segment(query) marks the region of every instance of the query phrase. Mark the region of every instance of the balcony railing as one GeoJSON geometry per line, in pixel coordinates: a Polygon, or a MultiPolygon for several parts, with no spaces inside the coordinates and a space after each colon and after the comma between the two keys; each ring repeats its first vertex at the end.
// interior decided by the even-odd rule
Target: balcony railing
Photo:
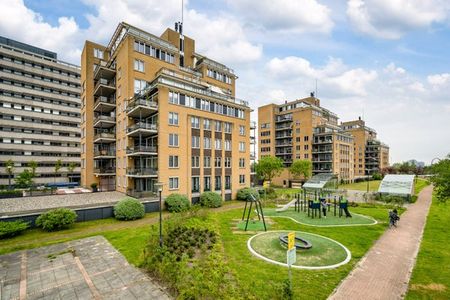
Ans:
{"type": "Polygon", "coordinates": [[[115,88],[115,82],[111,80],[107,80],[107,79],[102,78],[98,80],[96,84],[95,88],[99,85],[103,85],[115,88]]]}
{"type": "Polygon", "coordinates": [[[115,158],[116,154],[116,150],[114,149],[105,149],[101,150],[98,150],[94,151],[94,157],[101,156],[114,156],[115,158]]]}
{"type": "Polygon", "coordinates": [[[128,133],[139,129],[152,130],[157,130],[158,128],[157,124],[152,124],[140,122],[134,124],[127,128],[127,131],[128,133]]]}
{"type": "Polygon", "coordinates": [[[154,168],[128,168],[127,171],[127,175],[138,176],[146,176],[157,175],[158,173],[158,169],[154,168]]]}
{"type": "Polygon", "coordinates": [[[116,103],[116,101],[114,97],[97,96],[99,97],[95,97],[95,101],[94,106],[95,108],[99,103],[114,104],[116,103]]]}
{"type": "Polygon", "coordinates": [[[94,171],[95,174],[110,174],[112,175],[116,173],[116,168],[114,167],[104,167],[102,168],[95,168],[94,171]]]}
{"type": "Polygon", "coordinates": [[[280,122],[289,122],[293,120],[293,118],[291,117],[278,117],[280,118],[276,118],[276,122],[278,123],[278,122],[282,123],[280,122]]]}
{"type": "Polygon", "coordinates": [[[94,124],[101,121],[115,122],[116,120],[116,118],[111,116],[99,115],[100,116],[95,117],[94,122],[94,124]]]}
{"type": "Polygon", "coordinates": [[[134,147],[127,147],[126,153],[128,154],[141,153],[157,153],[157,146],[136,146],[134,147]]]}
{"type": "Polygon", "coordinates": [[[139,106],[143,106],[155,109],[158,109],[158,96],[156,95],[152,96],[147,99],[142,96],[139,95],[140,98],[137,98],[131,101],[130,102],[127,107],[127,112],[131,111],[132,110],[136,107],[139,106]]]}
{"type": "Polygon", "coordinates": [[[281,144],[276,144],[275,147],[286,147],[294,145],[291,143],[279,143],[281,144]]]}
{"type": "Polygon", "coordinates": [[[94,140],[100,139],[104,138],[102,139],[115,139],[115,133],[99,133],[95,135],[94,136],[94,140]]]}

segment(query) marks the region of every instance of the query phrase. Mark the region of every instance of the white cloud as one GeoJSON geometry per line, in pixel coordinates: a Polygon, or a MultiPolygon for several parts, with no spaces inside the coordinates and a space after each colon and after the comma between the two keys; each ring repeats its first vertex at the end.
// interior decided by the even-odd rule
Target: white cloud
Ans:
{"type": "Polygon", "coordinates": [[[312,32],[329,33],[332,29],[334,25],[331,16],[331,9],[315,0],[298,0],[294,1],[288,0],[280,0],[276,1],[270,0],[260,0],[256,2],[252,0],[228,0],[229,5],[233,7],[238,13],[244,17],[244,21],[252,22],[254,26],[261,27],[265,30],[270,31],[282,31],[297,32],[301,33],[306,32],[312,32]]]}
{"type": "Polygon", "coordinates": [[[450,7],[448,1],[440,0],[431,0],[427,1],[421,0],[349,0],[347,3],[347,15],[355,30],[363,34],[385,39],[398,39],[410,31],[429,27],[434,23],[442,22],[447,19],[450,7]]]}
{"type": "Polygon", "coordinates": [[[439,74],[429,75],[427,78],[428,83],[434,87],[437,87],[445,85],[448,83],[450,83],[450,74],[448,73],[442,73],[444,74],[439,74]]]}

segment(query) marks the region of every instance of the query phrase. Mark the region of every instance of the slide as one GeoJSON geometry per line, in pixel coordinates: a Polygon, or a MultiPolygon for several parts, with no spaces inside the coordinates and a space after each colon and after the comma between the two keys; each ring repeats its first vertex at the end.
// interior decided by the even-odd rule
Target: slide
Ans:
{"type": "Polygon", "coordinates": [[[293,206],[294,204],[297,200],[298,199],[295,199],[291,200],[291,201],[280,208],[276,209],[277,212],[280,212],[285,211],[289,209],[289,207],[293,206]]]}

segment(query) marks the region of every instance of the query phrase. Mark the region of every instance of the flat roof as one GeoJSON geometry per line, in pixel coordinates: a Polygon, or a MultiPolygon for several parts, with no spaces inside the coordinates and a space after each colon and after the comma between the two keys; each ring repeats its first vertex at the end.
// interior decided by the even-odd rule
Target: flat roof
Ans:
{"type": "Polygon", "coordinates": [[[11,39],[1,36],[0,37],[0,44],[2,44],[6,45],[20,49],[37,54],[47,57],[55,59],[57,59],[57,53],[44,49],[37,47],[24,43],[11,39]]]}

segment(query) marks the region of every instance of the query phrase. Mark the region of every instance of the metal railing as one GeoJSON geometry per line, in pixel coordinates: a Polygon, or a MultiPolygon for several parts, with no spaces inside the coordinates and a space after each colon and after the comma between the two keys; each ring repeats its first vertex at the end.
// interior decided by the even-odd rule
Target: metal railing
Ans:
{"type": "Polygon", "coordinates": [[[131,101],[130,102],[127,107],[127,112],[128,112],[134,109],[135,107],[140,106],[144,106],[156,109],[158,109],[158,102],[156,101],[158,98],[157,94],[156,96],[153,96],[147,99],[142,96],[138,96],[141,98],[134,99],[131,101]]]}
{"type": "Polygon", "coordinates": [[[112,97],[99,96],[95,97],[94,107],[97,106],[98,103],[102,103],[115,104],[116,102],[115,98],[113,97],[112,97]]]}
{"type": "Polygon", "coordinates": [[[94,140],[102,138],[106,138],[115,139],[115,133],[99,133],[95,135],[94,136],[94,140]]]}
{"type": "Polygon", "coordinates": [[[128,127],[127,130],[128,133],[139,129],[151,130],[155,130],[155,132],[158,128],[157,124],[152,124],[140,122],[138,122],[128,127]]]}
{"type": "Polygon", "coordinates": [[[157,193],[153,191],[147,191],[131,190],[127,190],[126,194],[132,197],[137,198],[148,198],[157,197],[157,193]]]}
{"type": "Polygon", "coordinates": [[[145,176],[146,175],[157,175],[158,173],[158,169],[154,168],[128,168],[127,171],[127,175],[145,176]]]}
{"type": "Polygon", "coordinates": [[[114,156],[115,158],[116,154],[116,150],[114,149],[101,149],[103,150],[98,150],[94,151],[94,157],[99,156],[114,156]]]}
{"type": "Polygon", "coordinates": [[[126,152],[127,154],[140,153],[138,152],[151,153],[156,153],[157,151],[157,146],[150,146],[140,145],[142,146],[128,147],[127,147],[126,152]]]}
{"type": "Polygon", "coordinates": [[[116,168],[114,167],[106,167],[102,168],[95,168],[94,171],[95,174],[115,174],[116,172],[116,168]]]}
{"type": "Polygon", "coordinates": [[[104,121],[115,122],[116,120],[116,118],[111,116],[100,115],[96,117],[95,116],[94,123],[94,124],[100,121],[104,121]]]}

